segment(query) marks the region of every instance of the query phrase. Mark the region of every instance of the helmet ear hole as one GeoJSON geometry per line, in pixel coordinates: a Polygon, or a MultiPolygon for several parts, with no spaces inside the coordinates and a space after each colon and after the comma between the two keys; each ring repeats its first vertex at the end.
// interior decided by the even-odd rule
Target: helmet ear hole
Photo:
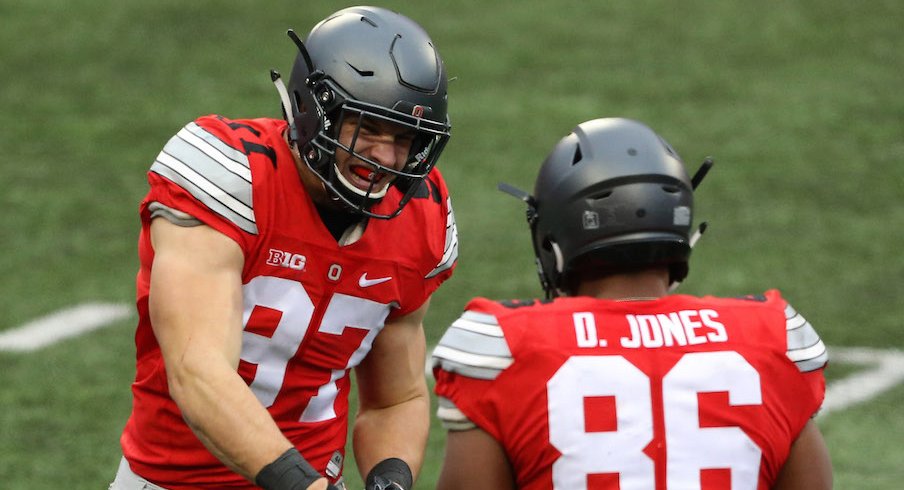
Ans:
{"type": "Polygon", "coordinates": [[[561,274],[564,269],[564,259],[561,248],[559,246],[556,242],[551,240],[547,240],[555,259],[555,269],[557,273],[561,274]]]}
{"type": "Polygon", "coordinates": [[[541,244],[541,248],[546,252],[551,253],[552,251],[552,244],[551,240],[547,237],[542,240],[541,244]]]}

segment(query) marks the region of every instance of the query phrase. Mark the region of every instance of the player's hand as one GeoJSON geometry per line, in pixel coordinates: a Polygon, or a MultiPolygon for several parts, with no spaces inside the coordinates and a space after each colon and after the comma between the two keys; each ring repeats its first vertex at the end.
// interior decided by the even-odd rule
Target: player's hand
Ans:
{"type": "Polygon", "coordinates": [[[334,485],[329,483],[325,478],[323,478],[316,481],[306,488],[305,490],[345,490],[345,487],[339,486],[334,485]]]}
{"type": "Polygon", "coordinates": [[[310,484],[309,486],[305,487],[305,490],[333,490],[337,488],[330,484],[326,478],[320,478],[310,484]]]}
{"type": "Polygon", "coordinates": [[[331,484],[329,484],[327,480],[324,478],[316,481],[309,486],[306,490],[345,490],[345,488],[331,484]],[[325,487],[322,483],[327,482],[325,487]]]}

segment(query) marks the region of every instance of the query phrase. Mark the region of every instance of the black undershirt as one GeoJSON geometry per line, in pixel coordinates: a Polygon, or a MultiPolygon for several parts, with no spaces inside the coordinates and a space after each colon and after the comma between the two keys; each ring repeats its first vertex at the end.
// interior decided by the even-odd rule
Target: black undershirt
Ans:
{"type": "Polygon", "coordinates": [[[315,204],[322,221],[336,241],[338,242],[346,230],[363,218],[359,215],[327,205],[315,204]]]}

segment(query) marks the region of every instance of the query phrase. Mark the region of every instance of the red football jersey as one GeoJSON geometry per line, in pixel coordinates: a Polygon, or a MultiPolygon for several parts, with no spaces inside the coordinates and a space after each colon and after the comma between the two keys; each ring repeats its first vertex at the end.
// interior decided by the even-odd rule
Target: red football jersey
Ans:
{"type": "MultiPolygon", "coordinates": [[[[149,171],[150,190],[140,207],[142,226],[139,242],[140,268],[137,278],[137,371],[133,388],[133,410],[121,439],[123,452],[135,473],[167,488],[255,488],[226,467],[205,448],[183,420],[179,409],[169,395],[161,352],[152,331],[148,310],[148,293],[154,252],[149,239],[150,221],[157,215],[176,221],[196,219],[234,239],[244,252],[243,287],[243,343],[238,371],[287,436],[315,468],[335,481],[340,475],[347,433],[349,373],[367,354],[386,320],[415,311],[452,272],[457,258],[457,233],[450,201],[441,174],[435,169],[400,215],[390,220],[370,219],[359,240],[340,246],[327,229],[301,183],[295,163],[282,137],[286,122],[272,119],[232,120],[209,115],[187,125],[166,144],[149,171]]],[[[402,194],[393,188],[374,210],[395,209],[402,194]]]]}
{"type": "Polygon", "coordinates": [[[482,298],[474,299],[437,345],[432,358],[440,402],[438,416],[449,430],[464,430],[478,426],[499,441],[511,462],[519,489],[766,489],[772,486],[788,455],[791,444],[822,403],[825,389],[823,370],[828,358],[824,345],[810,324],[773,290],[762,296],[738,299],[676,295],[648,301],[611,301],[584,297],[560,298],[550,302],[493,302],[482,298]]]}

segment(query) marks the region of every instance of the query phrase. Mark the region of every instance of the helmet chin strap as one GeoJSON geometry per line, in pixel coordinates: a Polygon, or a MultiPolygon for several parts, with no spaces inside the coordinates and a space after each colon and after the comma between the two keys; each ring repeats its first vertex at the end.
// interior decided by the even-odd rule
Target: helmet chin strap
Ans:
{"type": "MultiPolygon", "coordinates": [[[[701,165],[691,179],[692,189],[695,191],[714,164],[712,157],[706,157],[701,165]]],[[[698,228],[689,239],[689,246],[692,250],[705,231],[708,225],[707,222],[701,222],[698,228]]],[[[675,291],[680,285],[682,281],[673,281],[668,288],[668,292],[671,293],[675,291]]]]}
{"type": "Polygon", "coordinates": [[[557,273],[561,274],[564,269],[564,259],[562,254],[561,249],[555,241],[550,240],[549,242],[555,259],[555,266],[557,273]]]}
{"type": "MultiPolygon", "coordinates": [[[[697,242],[702,236],[705,232],[708,225],[707,222],[702,222],[694,233],[689,240],[689,246],[692,250],[697,242]]],[[[678,288],[682,281],[674,281],[669,285],[668,290],[669,294],[673,292],[678,288]]]]}
{"type": "Polygon", "coordinates": [[[289,125],[289,135],[290,145],[297,145],[298,138],[297,131],[293,120],[290,100],[287,89],[283,81],[279,72],[274,69],[270,69],[271,80],[275,86],[280,97],[284,119],[286,120],[289,125]]]}
{"type": "MultiPolygon", "coordinates": [[[[538,245],[534,237],[536,229],[537,217],[537,206],[536,199],[528,193],[507,183],[501,182],[497,185],[497,189],[514,197],[522,201],[527,204],[526,218],[530,228],[538,276],[547,299],[552,299],[557,295],[561,295],[557,287],[551,283],[551,281],[544,270],[538,245]]],[[[563,260],[561,254],[561,250],[555,242],[551,242],[554,250],[556,261],[556,271],[561,273],[563,260]]]]}
{"type": "MultiPolygon", "coordinates": [[[[291,151],[296,159],[307,167],[312,173],[313,171],[307,162],[301,155],[298,145],[298,139],[297,130],[293,119],[291,116],[293,113],[288,91],[280,73],[274,69],[270,69],[271,80],[275,86],[280,98],[284,118],[288,124],[288,129],[287,142],[291,151]]],[[[318,175],[317,180],[323,192],[330,201],[337,203],[342,200],[335,193],[328,190],[325,182],[318,175]]]]}

